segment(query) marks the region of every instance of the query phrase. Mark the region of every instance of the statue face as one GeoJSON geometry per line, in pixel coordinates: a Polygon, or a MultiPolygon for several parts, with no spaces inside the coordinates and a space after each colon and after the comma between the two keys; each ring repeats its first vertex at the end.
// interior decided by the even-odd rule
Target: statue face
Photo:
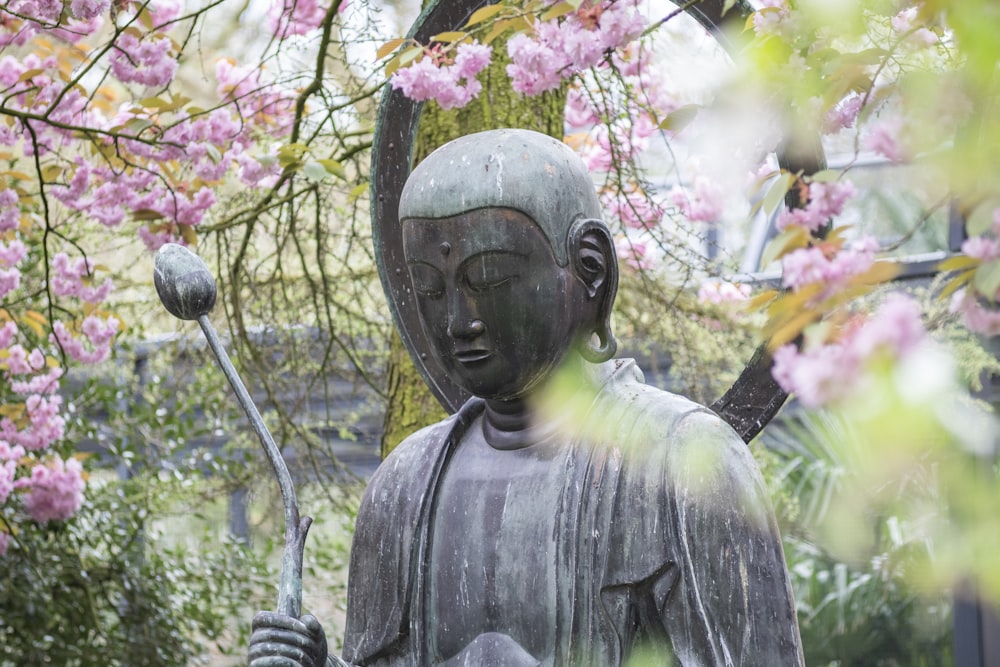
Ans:
{"type": "Polygon", "coordinates": [[[493,400],[525,396],[555,369],[575,341],[581,323],[585,290],[570,268],[558,266],[546,236],[528,216],[510,209],[490,208],[441,219],[410,219],[403,222],[404,248],[422,323],[438,362],[453,380],[475,395],[493,400]]]}

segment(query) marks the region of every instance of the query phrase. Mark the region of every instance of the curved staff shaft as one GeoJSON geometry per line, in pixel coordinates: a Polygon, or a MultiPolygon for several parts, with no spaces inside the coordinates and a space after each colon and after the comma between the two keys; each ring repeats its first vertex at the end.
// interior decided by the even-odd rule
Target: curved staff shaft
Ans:
{"type": "Polygon", "coordinates": [[[278,597],[277,612],[297,618],[301,612],[303,551],[306,537],[312,519],[307,516],[300,519],[293,481],[279,450],[239,375],[208,318],[216,299],[216,286],[214,277],[200,258],[185,247],[175,244],[166,244],[157,252],[154,274],[154,283],[160,300],[170,313],[182,320],[197,320],[205,336],[262,446],[277,479],[283,500],[285,517],[285,532],[278,597]]]}
{"type": "Polygon", "coordinates": [[[300,518],[293,482],[282,455],[222,344],[207,315],[201,315],[197,320],[208,342],[247,416],[252,428],[258,437],[278,481],[285,511],[285,532],[278,597],[277,612],[295,617],[300,616],[302,592],[302,568],[305,538],[312,521],[311,517],[300,518]]]}

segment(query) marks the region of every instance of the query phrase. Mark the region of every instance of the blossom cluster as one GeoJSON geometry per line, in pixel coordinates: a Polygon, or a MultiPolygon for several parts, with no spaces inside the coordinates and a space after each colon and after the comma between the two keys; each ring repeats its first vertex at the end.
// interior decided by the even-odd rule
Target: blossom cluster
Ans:
{"type": "Polygon", "coordinates": [[[459,44],[452,58],[437,46],[426,48],[424,57],[410,66],[396,71],[390,79],[391,87],[402,91],[404,95],[415,101],[435,100],[443,109],[463,108],[481,92],[482,84],[475,78],[490,63],[492,48],[476,42],[459,44]]]}
{"type": "Polygon", "coordinates": [[[811,182],[807,188],[807,200],[804,206],[786,209],[779,214],[775,222],[776,229],[783,230],[792,225],[800,225],[814,233],[827,224],[835,217],[841,214],[845,203],[857,193],[854,187],[849,181],[836,181],[832,182],[811,182]]]}
{"type": "Polygon", "coordinates": [[[800,402],[807,407],[816,408],[835,402],[857,391],[867,365],[879,358],[898,360],[912,353],[927,337],[921,318],[921,308],[914,300],[901,294],[891,294],[870,318],[854,318],[835,340],[806,346],[801,350],[794,344],[787,344],[778,348],[774,353],[773,377],[784,390],[795,394],[800,402]]]}
{"type": "MultiPolygon", "coordinates": [[[[184,242],[216,204],[216,188],[230,176],[255,189],[275,186],[281,173],[277,158],[257,151],[291,132],[297,92],[278,84],[264,69],[242,67],[230,60],[221,60],[215,70],[218,100],[205,110],[174,90],[184,44],[171,32],[197,20],[198,10],[185,17],[180,0],[125,1],[95,0],[11,0],[0,7],[0,154],[0,277],[0,535],[0,555],[10,547],[20,521],[42,523],[69,519],[81,507],[86,475],[69,442],[60,381],[73,364],[96,364],[106,360],[123,325],[106,307],[114,288],[110,276],[75,246],[56,247],[59,239],[73,237],[63,225],[92,223],[114,229],[134,222],[140,237],[152,250],[167,241],[184,242]],[[39,48],[22,48],[42,34],[47,38],[39,48]],[[13,163],[25,159],[38,166],[29,170],[13,163]]],[[[317,21],[315,3],[297,0],[285,24],[297,27],[317,21]]]]}
{"type": "Polygon", "coordinates": [[[639,37],[645,27],[645,20],[638,11],[635,0],[593,0],[584,3],[573,13],[560,20],[536,21],[533,34],[518,33],[508,41],[507,48],[511,63],[505,68],[515,91],[528,95],[536,95],[559,87],[562,81],[597,65],[610,54],[632,42],[639,37]]]}

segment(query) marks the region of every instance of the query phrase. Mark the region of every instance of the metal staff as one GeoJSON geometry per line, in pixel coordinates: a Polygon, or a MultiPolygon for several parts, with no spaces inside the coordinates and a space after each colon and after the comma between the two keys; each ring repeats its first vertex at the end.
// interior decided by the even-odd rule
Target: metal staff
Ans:
{"type": "Polygon", "coordinates": [[[161,302],[171,314],[183,320],[197,320],[212,350],[219,362],[264,449],[278,482],[283,500],[285,516],[285,532],[277,606],[277,612],[298,618],[301,612],[303,551],[307,533],[312,521],[311,517],[299,517],[299,510],[291,476],[276,444],[208,318],[216,299],[216,284],[214,278],[202,260],[186,248],[176,244],[164,244],[155,257],[154,283],[161,302]]]}

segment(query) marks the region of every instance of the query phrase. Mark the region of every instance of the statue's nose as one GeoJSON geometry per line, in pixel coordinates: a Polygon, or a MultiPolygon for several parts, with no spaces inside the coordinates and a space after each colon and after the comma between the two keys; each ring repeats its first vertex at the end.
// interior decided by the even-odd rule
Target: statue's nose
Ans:
{"type": "Polygon", "coordinates": [[[453,338],[474,338],[482,334],[485,330],[485,323],[478,319],[466,319],[459,321],[452,319],[449,325],[448,332],[453,338]]]}

